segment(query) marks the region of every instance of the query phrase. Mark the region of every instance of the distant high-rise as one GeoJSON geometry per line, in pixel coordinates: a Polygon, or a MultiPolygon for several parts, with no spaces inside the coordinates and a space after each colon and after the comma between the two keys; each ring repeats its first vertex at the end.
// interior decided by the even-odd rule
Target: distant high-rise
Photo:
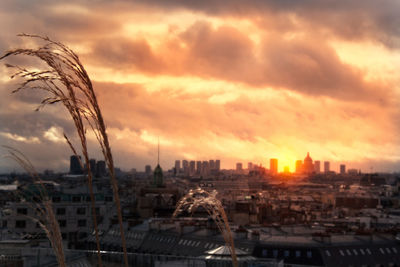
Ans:
{"type": "Polygon", "coordinates": [[[346,166],[343,164],[341,164],[340,167],[340,174],[342,174],[342,175],[346,173],[346,166]]]}
{"type": "Polygon", "coordinates": [[[278,159],[274,158],[271,158],[270,161],[270,172],[273,174],[277,174],[278,172],[278,159]]]}
{"type": "Polygon", "coordinates": [[[201,161],[197,161],[196,164],[196,173],[200,174],[202,171],[202,162],[201,161]]]}
{"type": "Polygon", "coordinates": [[[326,173],[330,172],[330,162],[329,161],[325,161],[324,164],[324,173],[326,173]]]}
{"type": "Polygon", "coordinates": [[[215,170],[215,161],[213,160],[209,160],[209,164],[210,170],[215,170]]]}
{"type": "Polygon", "coordinates": [[[314,172],[314,166],[312,158],[310,156],[309,152],[307,152],[307,155],[303,162],[303,166],[302,169],[303,173],[305,173],[309,174],[314,172]]]}
{"type": "Polygon", "coordinates": [[[182,166],[184,174],[187,175],[189,174],[189,162],[187,160],[183,160],[182,162],[182,166]]]}
{"type": "Polygon", "coordinates": [[[97,176],[101,177],[106,175],[106,165],[105,161],[101,160],[99,160],[98,162],[97,160],[96,167],[96,176],[97,176]]]}
{"type": "Polygon", "coordinates": [[[236,163],[236,171],[242,171],[243,170],[243,166],[242,163],[236,163]]]}
{"type": "Polygon", "coordinates": [[[92,174],[95,174],[96,172],[96,160],[94,159],[90,159],[89,162],[90,167],[92,174]]]}
{"type": "Polygon", "coordinates": [[[175,163],[175,167],[176,173],[179,173],[180,171],[180,160],[176,160],[175,163]]]}
{"type": "Polygon", "coordinates": [[[190,161],[189,166],[189,171],[190,175],[193,175],[194,174],[196,169],[195,166],[196,165],[195,161],[190,161]]]}
{"type": "Polygon", "coordinates": [[[215,169],[218,171],[220,171],[220,161],[218,158],[215,163],[215,169]]]}
{"type": "Polygon", "coordinates": [[[82,166],[80,165],[80,161],[81,157],[80,156],[72,155],[70,158],[70,174],[83,174],[82,166]]]}
{"type": "Polygon", "coordinates": [[[202,170],[201,174],[204,176],[207,176],[209,173],[209,162],[207,161],[203,161],[202,164],[202,170]]]}
{"type": "Polygon", "coordinates": [[[296,173],[302,173],[302,167],[303,165],[302,160],[297,160],[296,163],[296,173]]]}
{"type": "Polygon", "coordinates": [[[318,160],[319,161],[315,161],[314,164],[314,169],[315,173],[320,173],[320,161],[318,160]]]}
{"type": "Polygon", "coordinates": [[[253,163],[252,162],[248,162],[248,170],[251,171],[253,170],[253,163]]]}
{"type": "Polygon", "coordinates": [[[152,173],[152,169],[150,165],[146,165],[145,168],[145,172],[147,176],[150,176],[152,173]]]}

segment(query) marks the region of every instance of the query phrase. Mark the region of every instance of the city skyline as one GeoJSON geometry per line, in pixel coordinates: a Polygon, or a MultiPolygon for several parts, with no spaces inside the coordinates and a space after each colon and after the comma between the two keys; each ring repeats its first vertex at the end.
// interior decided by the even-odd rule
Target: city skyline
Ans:
{"type": "MultiPolygon", "coordinates": [[[[65,43],[78,54],[93,81],[104,116],[116,164],[124,169],[139,168],[156,162],[158,136],[162,147],[161,166],[173,166],[176,158],[199,159],[219,158],[222,162],[221,168],[232,168],[238,161],[245,164],[249,161],[267,166],[269,158],[279,158],[279,172],[287,165],[291,171],[295,170],[295,161],[304,158],[304,152],[310,151],[315,159],[329,162],[335,171],[341,163],[365,171],[400,171],[399,104],[400,35],[396,28],[400,2],[390,0],[384,5],[369,0],[350,4],[346,1],[327,2],[311,1],[282,2],[258,1],[217,3],[213,1],[191,2],[136,1],[132,3],[124,1],[97,1],[96,6],[80,1],[42,1],[4,1],[0,9],[3,31],[0,40],[0,53],[16,47],[27,47],[29,43],[16,36],[20,33],[40,34],[65,43]]],[[[10,72],[1,61],[0,67],[0,144],[12,146],[24,152],[38,169],[67,170],[69,149],[63,138],[64,131],[75,145],[77,141],[70,119],[60,105],[49,106],[39,112],[33,112],[43,97],[29,92],[11,95],[19,81],[8,79],[10,72]]],[[[6,62],[32,67],[37,63],[23,58],[15,58],[6,62]]],[[[0,171],[11,171],[19,168],[3,158],[0,162],[0,171]]],[[[100,151],[94,148],[95,138],[89,135],[89,146],[92,158],[100,158],[100,151]]]]}

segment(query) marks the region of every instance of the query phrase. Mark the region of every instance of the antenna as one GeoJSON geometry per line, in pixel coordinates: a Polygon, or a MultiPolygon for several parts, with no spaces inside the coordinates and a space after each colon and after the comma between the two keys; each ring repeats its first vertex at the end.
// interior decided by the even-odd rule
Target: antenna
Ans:
{"type": "Polygon", "coordinates": [[[160,147],[159,136],[158,138],[158,156],[157,163],[159,166],[159,161],[160,151],[160,147]]]}

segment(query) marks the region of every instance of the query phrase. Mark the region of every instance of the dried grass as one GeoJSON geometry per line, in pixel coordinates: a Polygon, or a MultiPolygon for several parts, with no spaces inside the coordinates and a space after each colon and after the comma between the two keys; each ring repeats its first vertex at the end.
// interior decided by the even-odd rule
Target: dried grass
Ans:
{"type": "MultiPolygon", "coordinates": [[[[16,49],[8,52],[0,58],[0,60],[10,56],[21,55],[25,55],[35,57],[46,63],[49,68],[44,70],[32,71],[16,66],[6,64],[7,67],[17,70],[10,78],[19,77],[24,78],[24,82],[17,87],[13,92],[14,93],[27,89],[38,89],[50,93],[48,97],[44,98],[37,109],[38,110],[46,105],[60,102],[66,107],[72,118],[81,142],[82,153],[88,170],[88,184],[90,191],[92,207],[92,213],[95,229],[99,264],[101,267],[101,262],[100,249],[95,210],[92,183],[92,172],[90,168],[86,136],[86,128],[88,125],[95,135],[99,143],[110,173],[111,184],[113,189],[114,199],[117,209],[117,214],[120,227],[122,248],[123,248],[125,265],[127,267],[128,263],[127,252],[122,220],[122,215],[118,190],[118,183],[115,175],[114,164],[105,124],[93,87],[92,83],[85,69],[77,56],[73,51],[63,44],[42,36],[34,35],[20,34],[19,36],[27,38],[32,38],[44,42],[41,47],[33,49],[16,49]]],[[[64,133],[64,136],[75,155],[77,154],[75,148],[64,133]]]]}
{"type": "Polygon", "coordinates": [[[33,202],[27,202],[26,204],[32,208],[32,210],[36,211],[36,217],[26,216],[28,218],[36,222],[44,231],[50,242],[53,249],[59,266],[66,267],[64,251],[63,246],[62,237],[60,229],[59,224],[54,213],[52,202],[49,198],[43,182],[40,178],[35,169],[29,160],[24,154],[17,150],[11,147],[7,146],[2,146],[7,149],[9,155],[5,155],[18,163],[32,178],[36,182],[40,184],[39,191],[40,194],[39,199],[41,201],[33,202]]]}
{"type": "Polygon", "coordinates": [[[215,222],[224,239],[224,240],[230,251],[232,259],[232,263],[234,267],[238,266],[234,243],[227,216],[223,207],[220,201],[216,197],[218,191],[214,190],[210,193],[200,188],[196,189],[192,189],[178,202],[177,207],[173,213],[173,217],[175,217],[182,212],[185,211],[192,213],[199,207],[203,207],[208,213],[215,222]]]}

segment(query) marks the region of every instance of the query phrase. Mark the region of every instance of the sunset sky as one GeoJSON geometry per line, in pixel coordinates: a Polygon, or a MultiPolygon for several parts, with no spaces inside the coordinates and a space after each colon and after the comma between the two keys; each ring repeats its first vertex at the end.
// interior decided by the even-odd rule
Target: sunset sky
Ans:
{"type": "MultiPolygon", "coordinates": [[[[324,0],[278,0],[217,1],[205,0],[90,1],[18,0],[2,0],[0,7],[0,54],[12,48],[34,46],[31,40],[17,38],[18,33],[40,34],[65,43],[79,55],[93,81],[107,125],[116,164],[126,171],[132,168],[143,170],[145,164],[155,165],[157,158],[157,137],[161,146],[161,166],[168,170],[176,159],[199,160],[220,159],[223,168],[234,168],[235,162],[254,162],[269,167],[269,158],[278,158],[280,171],[287,164],[293,172],[296,159],[304,159],[308,151],[314,160],[331,161],[332,169],[337,171],[339,163],[345,163],[348,168],[360,168],[364,171],[400,171],[400,1],[396,0],[324,0]]],[[[11,95],[19,80],[9,80],[10,71],[3,66],[5,62],[16,62],[29,67],[35,66],[35,62],[22,57],[0,61],[0,144],[13,146],[27,154],[40,171],[46,168],[63,171],[68,169],[70,151],[62,137],[63,131],[77,142],[71,119],[61,105],[53,105],[38,112],[34,111],[44,95],[32,92],[11,95]]],[[[19,170],[15,163],[0,157],[0,171],[19,170]]],[[[91,138],[92,157],[100,159],[100,154],[91,138]]]]}

